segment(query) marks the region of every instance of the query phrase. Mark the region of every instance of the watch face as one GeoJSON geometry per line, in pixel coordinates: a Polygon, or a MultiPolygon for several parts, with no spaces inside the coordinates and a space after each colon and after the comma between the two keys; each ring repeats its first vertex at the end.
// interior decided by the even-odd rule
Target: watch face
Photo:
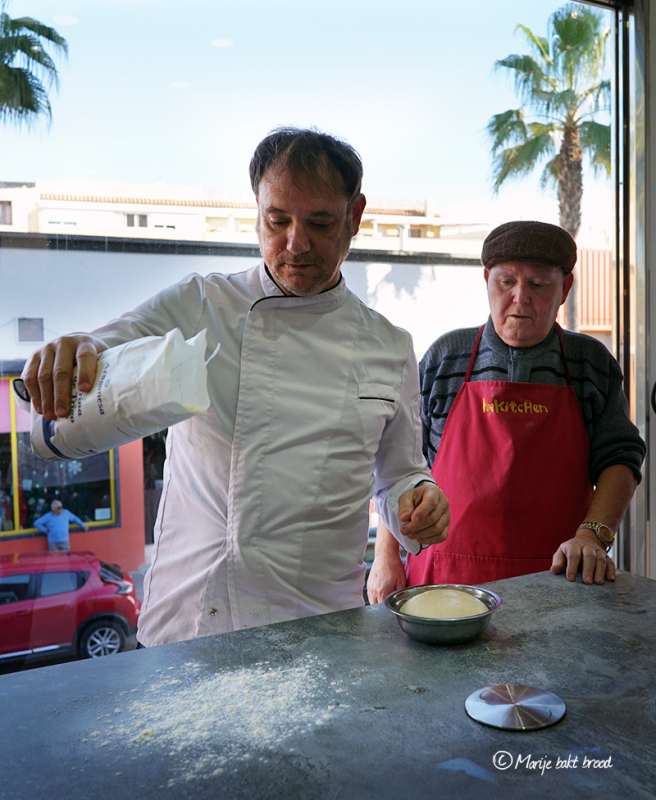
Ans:
{"type": "Polygon", "coordinates": [[[614,538],[610,531],[605,527],[601,526],[597,532],[601,539],[609,544],[613,543],[614,538]]]}
{"type": "Polygon", "coordinates": [[[599,539],[609,545],[614,544],[614,535],[610,529],[599,523],[591,523],[580,526],[593,531],[599,539]]]}

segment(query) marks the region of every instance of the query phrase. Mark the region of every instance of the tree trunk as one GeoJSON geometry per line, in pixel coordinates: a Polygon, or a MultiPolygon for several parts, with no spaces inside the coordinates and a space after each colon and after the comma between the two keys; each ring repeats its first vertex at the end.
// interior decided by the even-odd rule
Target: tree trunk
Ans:
{"type": "MultiPolygon", "coordinates": [[[[577,127],[573,126],[565,128],[558,161],[558,184],[559,218],[560,224],[575,240],[579,232],[581,223],[582,177],[582,163],[583,151],[580,141],[580,133],[577,127]]],[[[575,279],[566,302],[566,325],[569,330],[578,331],[580,327],[580,317],[578,297],[578,275],[575,270],[575,279]]]]}

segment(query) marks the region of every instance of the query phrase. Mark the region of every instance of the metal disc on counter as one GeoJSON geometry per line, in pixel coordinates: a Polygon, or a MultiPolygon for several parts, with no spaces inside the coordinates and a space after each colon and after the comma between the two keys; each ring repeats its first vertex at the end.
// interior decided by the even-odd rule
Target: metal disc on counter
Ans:
{"type": "Polygon", "coordinates": [[[556,723],[564,716],[566,709],[564,702],[556,695],[548,691],[530,686],[515,684],[503,684],[485,687],[471,694],[465,701],[465,708],[468,715],[478,722],[489,726],[506,730],[534,730],[550,726],[556,723]]]}

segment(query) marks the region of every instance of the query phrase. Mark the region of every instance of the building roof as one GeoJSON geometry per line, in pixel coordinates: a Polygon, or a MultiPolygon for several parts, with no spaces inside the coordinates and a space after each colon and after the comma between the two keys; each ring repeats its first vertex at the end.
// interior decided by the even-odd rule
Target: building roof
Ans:
{"type": "MultiPolygon", "coordinates": [[[[43,192],[39,194],[41,200],[46,201],[93,203],[102,203],[196,207],[207,207],[245,209],[256,209],[258,204],[254,201],[245,201],[218,199],[211,200],[139,196],[78,194],[43,192]]],[[[367,205],[363,213],[388,216],[425,217],[425,208],[398,208],[367,205]]]]}
{"type": "Polygon", "coordinates": [[[208,200],[194,199],[146,197],[130,197],[114,195],[85,195],[50,193],[40,193],[40,199],[50,201],[98,203],[109,203],[143,205],[187,206],[202,207],[235,208],[244,208],[255,209],[258,205],[253,201],[208,200]]]}

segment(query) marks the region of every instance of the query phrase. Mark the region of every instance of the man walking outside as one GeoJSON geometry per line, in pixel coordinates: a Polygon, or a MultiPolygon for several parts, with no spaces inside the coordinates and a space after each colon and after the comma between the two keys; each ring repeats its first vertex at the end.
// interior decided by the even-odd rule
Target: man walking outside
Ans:
{"type": "Polygon", "coordinates": [[[83,531],[89,530],[84,522],[71,512],[63,508],[63,503],[59,500],[54,500],[51,505],[51,512],[42,516],[34,522],[34,526],[48,537],[48,551],[70,551],[69,526],[71,522],[81,527],[83,531]]]}

